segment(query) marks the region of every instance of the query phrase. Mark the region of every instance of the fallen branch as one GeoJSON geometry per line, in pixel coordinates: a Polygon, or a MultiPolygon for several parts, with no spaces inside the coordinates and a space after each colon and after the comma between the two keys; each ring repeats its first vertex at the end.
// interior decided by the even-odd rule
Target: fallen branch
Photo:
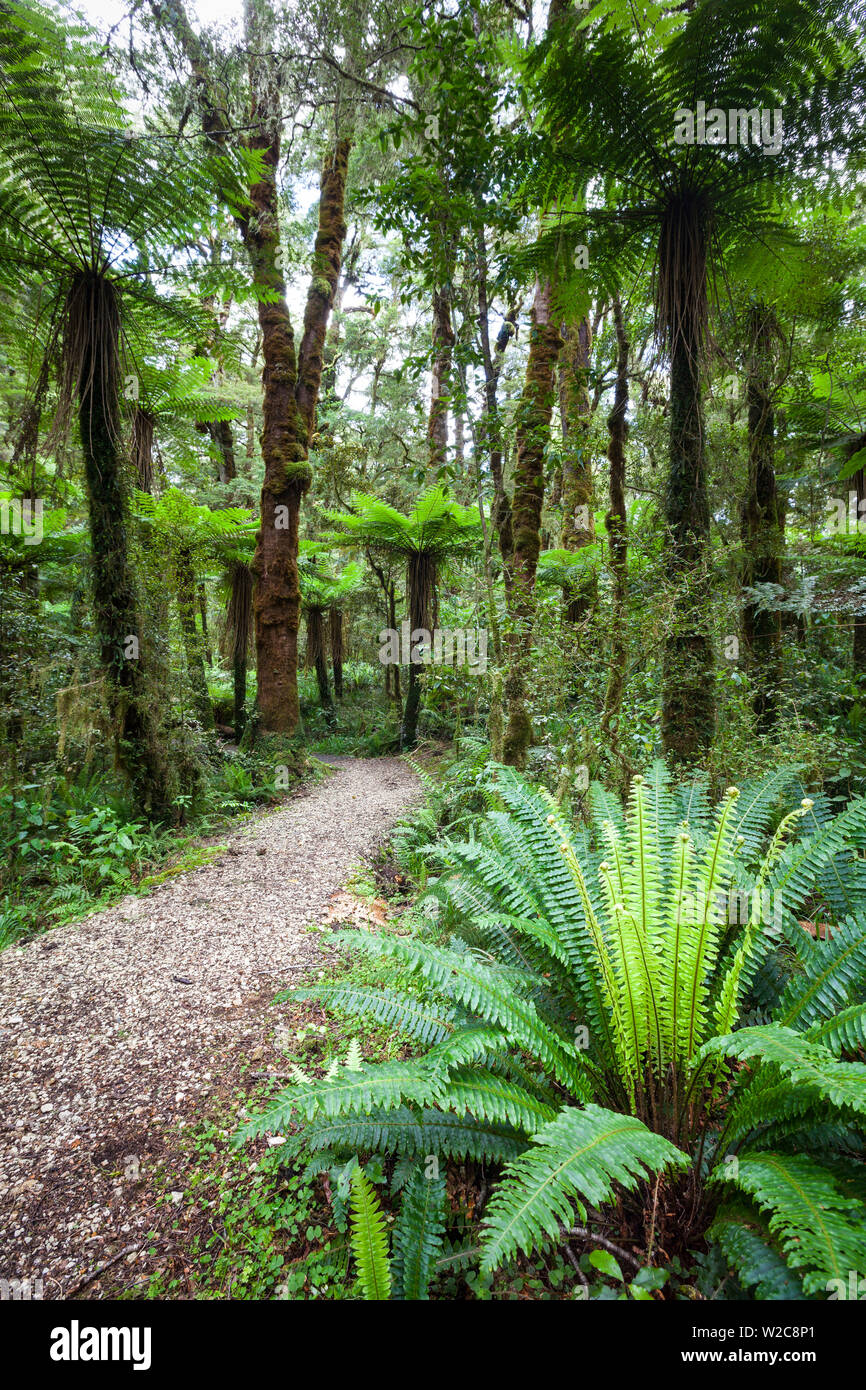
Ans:
{"type": "Polygon", "coordinates": [[[594,1242],[612,1254],[623,1260],[637,1271],[641,1268],[641,1262],[633,1255],[605,1237],[591,1231],[587,1228],[576,1226],[564,1233],[574,1237],[579,1237],[594,1242]]]}
{"type": "Polygon", "coordinates": [[[100,1275],[126,1255],[140,1248],[137,1244],[130,1244],[95,1267],[93,1271],[75,1285],[65,1295],[65,1301],[69,1300],[86,1287],[97,1279],[100,1275]]]}

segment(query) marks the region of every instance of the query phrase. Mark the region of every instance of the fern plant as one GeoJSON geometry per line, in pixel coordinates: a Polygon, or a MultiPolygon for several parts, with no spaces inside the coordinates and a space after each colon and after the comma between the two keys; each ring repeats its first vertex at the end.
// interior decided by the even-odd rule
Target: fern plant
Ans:
{"type": "Polygon", "coordinates": [[[626,810],[597,784],[590,790],[594,823],[586,830],[573,828],[553,799],[505,768],[491,768],[486,789],[490,809],[476,838],[444,846],[452,869],[431,890],[456,915],[459,931],[445,947],[410,938],[343,933],[357,950],[401,965],[401,987],[378,990],[343,983],[292,993],[400,1028],[428,1049],[417,1059],[362,1067],[347,1083],[339,1078],[283,1092],[246,1133],[305,1124],[290,1150],[383,1153],[477,1160],[503,1166],[483,1223],[482,1264],[487,1271],[537,1246],[562,1240],[575,1219],[617,1200],[640,1236],[650,1208],[667,1213],[666,1248],[710,1236],[762,1297],[811,1296],[866,1260],[866,1191],[861,1166],[866,1067],[856,1057],[866,1041],[866,915],[834,916],[830,942],[813,941],[792,913],[806,898],[824,897],[822,883],[841,889],[844,872],[857,909],[863,860],[851,858],[866,842],[866,799],[855,801],[835,821],[806,797],[768,833],[780,798],[795,777],[786,769],[742,794],[732,787],[713,811],[701,786],[673,789],[661,763],[633,783],[626,810]],[[749,889],[746,921],[729,923],[729,894],[749,889]],[[766,921],[774,892],[782,909],[766,921]]]}

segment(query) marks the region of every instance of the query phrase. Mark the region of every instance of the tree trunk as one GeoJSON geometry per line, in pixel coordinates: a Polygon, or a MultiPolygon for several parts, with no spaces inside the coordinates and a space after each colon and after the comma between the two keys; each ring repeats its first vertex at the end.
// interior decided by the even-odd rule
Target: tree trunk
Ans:
{"type": "Polygon", "coordinates": [[[448,416],[450,394],[449,389],[452,356],[455,339],[451,316],[451,298],[450,285],[433,292],[433,356],[430,405],[428,421],[429,466],[434,477],[447,462],[448,416]]]}
{"type": "MultiPolygon", "coordinates": [[[[670,459],[664,507],[671,545],[671,568],[674,586],[672,619],[664,649],[662,737],[666,755],[673,763],[693,763],[706,751],[713,737],[715,722],[715,681],[713,653],[707,615],[706,572],[709,542],[709,510],[704,450],[704,428],[701,386],[702,326],[682,311],[671,336],[670,459]]],[[[677,282],[674,293],[678,304],[689,304],[690,284],[677,282]]]]}
{"type": "Polygon", "coordinates": [[[131,452],[137,487],[140,491],[152,494],[154,485],[153,448],[155,421],[153,414],[136,406],[133,416],[132,425],[131,452]]]}
{"type": "MultiPolygon", "coordinates": [[[[276,179],[281,149],[279,65],[272,50],[267,22],[251,0],[246,0],[244,15],[251,95],[249,127],[242,142],[263,155],[264,178],[250,189],[250,209],[236,217],[251,266],[263,350],[263,426],[261,444],[265,471],[261,500],[261,522],[253,568],[257,583],[254,603],[260,728],[265,733],[292,734],[300,719],[297,683],[297,663],[300,593],[297,562],[300,504],[313,479],[307,453],[322,373],[322,356],[327,323],[338,279],[346,228],[343,213],[350,140],[339,137],[327,157],[322,175],[318,225],[300,349],[296,352],[282,269],[276,179]]],[[[190,25],[181,0],[166,5],[150,0],[157,19],[170,24],[191,66],[204,132],[217,147],[225,144],[230,124],[210,72],[206,51],[190,25]]]]}
{"type": "Polygon", "coordinates": [[[511,516],[513,532],[512,579],[507,641],[508,669],[505,685],[507,717],[503,756],[505,763],[523,769],[531,739],[531,725],[526,706],[526,689],[535,605],[535,580],[540,544],[541,517],[544,493],[544,453],[549,434],[555,391],[555,370],[562,342],[558,327],[551,319],[551,282],[536,280],[526,378],[516,417],[516,440],[517,454],[511,516]]]}
{"type": "Polygon", "coordinates": [[[185,547],[179,547],[176,557],[175,564],[179,616],[188,676],[194,710],[204,728],[213,728],[213,711],[207,684],[204,642],[198,630],[196,620],[197,595],[195,574],[191,554],[185,547]]]}
{"type": "Polygon", "coordinates": [[[239,559],[231,565],[231,589],[226,619],[226,627],[229,638],[233,673],[233,719],[236,742],[240,743],[246,722],[246,699],[248,652],[252,613],[253,591],[253,578],[250,568],[239,559]]]}
{"type": "Polygon", "coordinates": [[[280,266],[275,171],[279,158],[279,136],[274,125],[269,143],[262,143],[269,177],[250,191],[257,217],[250,219],[248,233],[256,284],[278,292],[277,302],[258,304],[264,356],[264,423],[261,440],[265,472],[261,503],[261,522],[253,568],[258,582],[254,601],[258,680],[258,704],[262,731],[292,734],[297,727],[300,715],[297,686],[297,641],[300,616],[300,588],[297,568],[300,503],[313,478],[307,455],[322,371],[324,338],[331,301],[339,273],[341,248],[346,229],[343,214],[348,142],[340,140],[323,172],[317,237],[300,351],[297,359],[280,266]]]}
{"type": "Polygon", "coordinates": [[[97,275],[77,275],[68,299],[66,331],[69,343],[85,342],[77,376],[79,430],[85,469],[92,558],[94,615],[113,722],[117,757],[129,773],[137,805],[151,812],[164,811],[170,802],[169,772],[163,757],[162,742],[153,703],[154,693],[146,691],[139,652],[142,643],[127,543],[127,502],[122,480],[118,405],[120,317],[114,286],[97,275]]]}
{"type": "Polygon", "coordinates": [[[340,701],[343,697],[343,611],[337,607],[331,607],[329,615],[329,625],[335,700],[340,701]]]}
{"type": "Polygon", "coordinates": [[[490,343],[487,252],[483,226],[477,232],[476,257],[479,327],[484,375],[485,410],[479,429],[482,442],[488,451],[495,498],[491,510],[491,521],[497,532],[503,565],[503,579],[507,595],[510,588],[511,576],[511,558],[513,543],[510,502],[505,490],[501,423],[497,395],[498,383],[506,347],[516,332],[518,304],[510,305],[493,350],[490,343]]]}
{"type": "MultiPolygon", "coordinates": [[[[560,360],[560,401],[563,439],[562,458],[562,494],[563,516],[561,545],[574,553],[595,541],[593,479],[588,440],[592,409],[589,391],[589,367],[593,332],[586,316],[575,328],[567,330],[560,360]]],[[[569,622],[577,624],[594,602],[597,590],[597,578],[594,571],[584,575],[576,591],[568,596],[566,614],[569,622]]]]}
{"type": "Polygon", "coordinates": [[[414,747],[417,740],[417,725],[421,704],[424,663],[412,660],[415,643],[414,633],[422,629],[432,633],[437,618],[436,609],[436,563],[427,552],[417,552],[410,557],[407,568],[407,591],[409,602],[410,636],[410,657],[408,675],[408,688],[401,729],[401,747],[408,749],[414,747]]]}
{"type": "MultiPolygon", "coordinates": [[[[771,388],[771,354],[775,323],[771,309],[757,304],[750,313],[748,327],[748,364],[747,383],[749,471],[747,492],[741,510],[741,531],[743,546],[742,584],[745,589],[758,584],[782,585],[784,538],[784,517],[777,490],[774,466],[775,435],[771,388]]],[[[757,603],[745,600],[742,613],[742,639],[754,686],[753,704],[759,732],[769,732],[777,722],[782,672],[782,634],[780,613],[760,609],[757,603]]]]}
{"type": "Polygon", "coordinates": [[[613,582],[609,672],[601,725],[601,737],[610,741],[615,753],[618,749],[618,722],[625,682],[628,652],[626,603],[628,580],[627,560],[628,554],[627,518],[625,496],[625,450],[629,388],[628,373],[629,343],[626,336],[620,300],[614,299],[613,310],[617,341],[616,381],[613,408],[608,418],[609,506],[605,521],[609,541],[610,565],[613,582]]]}
{"type": "Polygon", "coordinates": [[[315,668],[320,701],[323,708],[330,710],[333,705],[330,690],[327,665],[323,610],[313,607],[307,611],[307,663],[315,668]]]}
{"type": "Polygon", "coordinates": [[[209,632],[207,604],[207,595],[206,584],[200,580],[197,587],[198,604],[201,621],[203,648],[208,666],[213,664],[213,658],[209,632]]]}

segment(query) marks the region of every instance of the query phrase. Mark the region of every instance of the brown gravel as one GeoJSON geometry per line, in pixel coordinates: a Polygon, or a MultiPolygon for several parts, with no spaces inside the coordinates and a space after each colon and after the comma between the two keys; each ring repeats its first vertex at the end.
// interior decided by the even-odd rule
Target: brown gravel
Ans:
{"type": "Polygon", "coordinates": [[[326,904],[354,867],[374,850],[418,788],[411,771],[397,759],[330,759],[336,774],[244,827],[215,862],[176,877],[144,897],[129,896],[114,907],[0,954],[0,1039],[4,1053],[0,1084],[0,1279],[42,1278],[44,1298],[57,1298],[74,1289],[99,1263],[130,1246],[123,1259],[134,1263],[147,1234],[149,1214],[129,1202],[129,1189],[164,1150],[166,1129],[191,1117],[218,1085],[229,1057],[261,1040],[275,990],[324,965],[320,940],[307,927],[326,918],[326,904]]]}

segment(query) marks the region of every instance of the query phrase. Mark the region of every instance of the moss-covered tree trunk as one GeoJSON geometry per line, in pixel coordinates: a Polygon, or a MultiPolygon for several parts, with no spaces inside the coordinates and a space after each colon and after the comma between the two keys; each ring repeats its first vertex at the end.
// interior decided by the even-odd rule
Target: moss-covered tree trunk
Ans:
{"type": "Polygon", "coordinates": [[[253,123],[261,130],[250,143],[262,152],[268,176],[249,192],[255,215],[247,220],[245,237],[252,262],[254,283],[276,297],[258,304],[263,356],[264,416],[261,444],[265,470],[261,502],[261,522],[253,568],[257,583],[254,603],[260,725],[263,732],[294,733],[300,718],[297,684],[298,633],[301,601],[298,568],[300,503],[313,478],[307,455],[322,374],[324,342],[328,317],[339,274],[341,250],[346,231],[343,214],[349,143],[340,140],[329,156],[322,174],[318,228],[300,350],[296,353],[281,264],[275,173],[280,153],[278,93],[275,80],[259,74],[254,89],[253,123]]]}
{"type": "MultiPolygon", "coordinates": [[[[743,548],[742,582],[744,589],[763,584],[782,585],[784,542],[784,515],[777,489],[774,464],[775,436],[771,370],[773,338],[777,327],[771,310],[759,303],[750,312],[748,323],[747,387],[749,468],[747,489],[741,510],[741,532],[743,548]]],[[[768,733],[777,722],[782,674],[782,629],[780,612],[763,609],[756,601],[745,599],[742,614],[742,640],[753,683],[753,705],[759,731],[768,733]]]]}
{"type": "MultiPolygon", "coordinates": [[[[560,382],[560,405],[563,441],[561,469],[562,532],[561,543],[564,548],[575,553],[595,541],[593,479],[589,440],[592,406],[589,390],[589,369],[592,344],[592,330],[588,318],[584,317],[577,326],[567,330],[559,364],[560,382]]],[[[566,616],[569,622],[577,624],[594,602],[597,588],[597,575],[592,571],[584,575],[575,591],[567,595],[566,616]]]]}
{"type": "Polygon", "coordinates": [[[76,372],[79,430],[86,480],[91,547],[94,614],[119,760],[129,773],[137,806],[153,814],[165,810],[170,800],[169,775],[162,749],[158,718],[153,703],[156,692],[145,691],[141,655],[142,640],[127,542],[128,513],[120,447],[119,390],[120,313],[115,288],[98,274],[81,273],[75,277],[67,303],[66,336],[72,351],[81,350],[76,372]]]}
{"type": "Polygon", "coordinates": [[[506,650],[508,666],[505,684],[507,718],[503,754],[505,763],[523,769],[531,739],[531,725],[526,703],[535,606],[535,580],[541,540],[541,521],[544,493],[544,459],[555,395],[555,375],[562,339],[551,310],[551,282],[539,279],[536,283],[532,313],[528,361],[524,386],[516,416],[516,443],[517,453],[511,513],[513,536],[511,592],[506,650]]]}
{"type": "MultiPolygon", "coordinates": [[[[273,50],[269,22],[253,0],[245,0],[244,15],[251,98],[249,128],[242,136],[243,144],[262,153],[265,177],[250,189],[250,208],[236,218],[250,262],[262,341],[263,424],[261,445],[265,469],[261,500],[261,523],[253,566],[256,583],[254,604],[259,724],[263,732],[292,734],[300,717],[297,683],[298,633],[301,609],[297,559],[300,504],[313,479],[307,453],[322,376],[324,339],[339,273],[346,228],[343,213],[350,140],[338,138],[326,157],[322,175],[318,226],[300,348],[296,350],[282,269],[276,178],[281,149],[280,66],[273,50]]],[[[190,24],[181,0],[166,5],[150,0],[155,16],[172,29],[189,62],[205,135],[218,147],[225,145],[231,127],[206,50],[190,24]]]]}

